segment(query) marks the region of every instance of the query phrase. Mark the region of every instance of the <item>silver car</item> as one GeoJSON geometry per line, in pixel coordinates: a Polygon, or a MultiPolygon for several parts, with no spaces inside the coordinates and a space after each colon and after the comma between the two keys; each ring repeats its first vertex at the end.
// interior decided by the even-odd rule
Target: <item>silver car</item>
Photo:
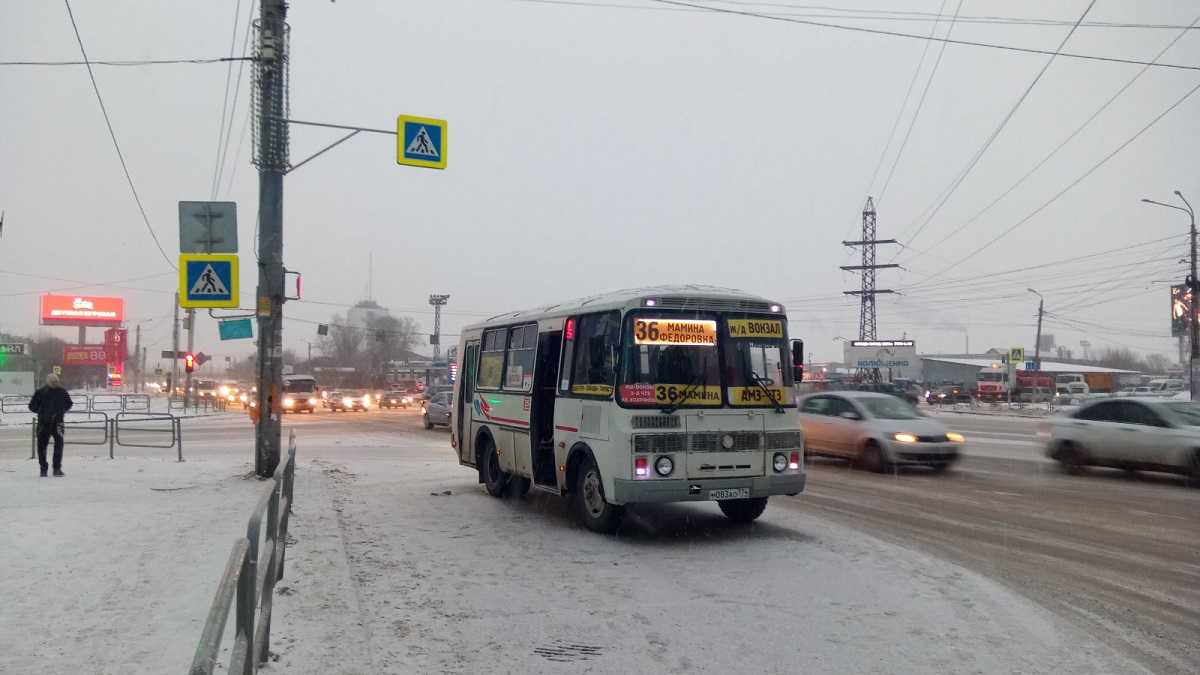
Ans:
{"type": "Polygon", "coordinates": [[[450,422],[451,407],[450,404],[451,392],[442,392],[434,395],[428,400],[422,402],[423,408],[423,422],[425,429],[433,429],[435,425],[444,426],[448,426],[450,422]]]}
{"type": "Polygon", "coordinates": [[[845,458],[870,470],[879,472],[898,464],[926,465],[941,472],[958,460],[964,439],[962,435],[947,430],[940,421],[924,416],[910,404],[891,395],[867,392],[839,392],[809,395],[801,400],[800,415],[808,454],[845,458]]]}
{"type": "Polygon", "coordinates": [[[1068,473],[1078,473],[1086,466],[1103,466],[1135,470],[1161,471],[1182,474],[1190,478],[1193,484],[1200,484],[1200,404],[1186,401],[1126,397],[1101,399],[1087,404],[1067,415],[1051,419],[1040,432],[1047,440],[1047,455],[1060,463],[1068,473]]]}

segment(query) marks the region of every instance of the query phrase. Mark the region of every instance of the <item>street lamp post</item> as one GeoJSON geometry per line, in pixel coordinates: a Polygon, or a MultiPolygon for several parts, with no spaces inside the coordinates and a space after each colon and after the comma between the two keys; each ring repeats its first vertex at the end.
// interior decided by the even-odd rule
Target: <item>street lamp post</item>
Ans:
{"type": "Polygon", "coordinates": [[[1040,359],[1040,348],[1042,324],[1044,309],[1044,298],[1039,292],[1031,288],[1026,289],[1039,297],[1038,318],[1035,342],[1034,371],[1040,371],[1041,364],[1040,359]]]}
{"type": "Polygon", "coordinates": [[[1177,210],[1188,214],[1190,219],[1190,274],[1187,280],[1190,299],[1189,306],[1190,349],[1189,370],[1189,378],[1190,398],[1194,401],[1198,400],[1197,383],[1197,362],[1200,357],[1200,326],[1198,326],[1195,306],[1197,281],[1197,231],[1194,211],[1190,204],[1178,189],[1173,192],[1183,201],[1184,207],[1143,198],[1143,202],[1177,210]]]}

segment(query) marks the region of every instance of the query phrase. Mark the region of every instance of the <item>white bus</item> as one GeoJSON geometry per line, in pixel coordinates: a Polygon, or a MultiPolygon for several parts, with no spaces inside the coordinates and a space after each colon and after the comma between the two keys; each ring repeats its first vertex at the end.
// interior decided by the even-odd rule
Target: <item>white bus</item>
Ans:
{"type": "Polygon", "coordinates": [[[580,520],[593,531],[611,532],[620,525],[624,505],[633,503],[716,500],[727,518],[749,523],[763,513],[769,495],[796,495],[804,489],[803,438],[792,386],[802,372],[803,344],[795,340],[789,355],[786,317],[780,304],[733,290],[691,285],[626,290],[532,310],[501,314],[460,331],[459,372],[452,397],[451,442],[462,465],[474,467],[490,495],[521,494],[532,488],[571,497],[580,520]]]}

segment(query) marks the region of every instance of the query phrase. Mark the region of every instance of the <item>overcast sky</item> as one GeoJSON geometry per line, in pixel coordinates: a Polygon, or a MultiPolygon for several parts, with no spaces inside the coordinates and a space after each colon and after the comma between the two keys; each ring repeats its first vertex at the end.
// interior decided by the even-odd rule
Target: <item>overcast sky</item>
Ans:
{"type": "MultiPolygon", "coordinates": [[[[781,300],[788,307],[793,337],[803,337],[818,360],[841,357],[840,337],[857,337],[858,305],[841,292],[859,286],[858,276],[837,269],[856,260],[841,240],[857,239],[865,197],[877,196],[879,236],[899,238],[909,248],[881,247],[879,260],[905,266],[879,272],[879,287],[906,291],[880,300],[879,336],[914,338],[922,352],[940,352],[1033,343],[1036,287],[1046,297],[1047,331],[1078,352],[1078,341],[1175,355],[1168,319],[1168,284],[1182,279],[1187,215],[1138,202],[1142,196],[1169,201],[1177,188],[1200,207],[1198,95],[1188,99],[1075,187],[982,252],[968,256],[1042,206],[1200,83],[1198,70],[1151,68],[1046,165],[978,219],[967,221],[1012,186],[1142,69],[1138,65],[1056,58],[970,173],[914,239],[926,216],[1004,119],[1050,57],[962,45],[946,46],[890,182],[886,179],[942,46],[936,43],[668,7],[645,0],[604,2],[643,9],[493,0],[304,0],[292,4],[292,118],[389,129],[401,113],[449,119],[448,168],[442,172],[395,165],[395,138],[364,133],[288,176],[285,182],[285,265],[305,273],[305,299],[349,305],[367,296],[369,257],[374,257],[374,300],[431,328],[428,293],[450,293],[443,330],[451,334],[479,316],[634,285],[677,282],[724,284],[781,300]],[[976,277],[1103,252],[1100,256],[1006,276],[976,277]]],[[[132,326],[141,323],[152,352],[169,347],[174,272],[161,257],[137,213],[84,67],[2,67],[0,75],[0,206],[7,213],[0,245],[0,331],[36,332],[38,292],[122,294],[132,326]]],[[[96,68],[97,81],[154,230],[171,258],[178,252],[177,201],[210,198],[228,67],[224,64],[96,68]]],[[[72,0],[82,37],[92,59],[209,58],[229,55],[237,0],[156,3],[127,0],[72,0]]],[[[1010,2],[965,1],[952,38],[1054,50],[1089,4],[1087,0],[1010,2]],[[978,21],[983,15],[1056,20],[1048,25],[978,21]]],[[[0,60],[75,60],[80,53],[62,1],[0,0],[0,60]]],[[[924,13],[861,21],[851,9],[947,14],[935,32],[944,35],[958,0],[826,1],[833,11],[778,1],[700,4],[927,35],[934,25],[924,13]]],[[[244,136],[249,70],[243,73],[219,198],[237,201],[248,305],[258,181],[244,136]]],[[[1181,28],[1083,26],[1063,51],[1149,61],[1180,34],[1181,28]]],[[[1200,15],[1196,2],[1098,0],[1085,21],[1187,26],[1200,15]]],[[[317,322],[344,308],[289,302],[284,343],[303,352],[317,322]]],[[[199,321],[196,348],[220,356],[250,353],[250,342],[218,343],[214,320],[199,321]]],[[[291,158],[296,162],[338,137],[334,130],[293,128],[291,158]]],[[[1200,66],[1200,32],[1192,30],[1163,55],[1161,62],[1200,66]]],[[[239,55],[250,0],[242,0],[236,32],[239,55]]]]}

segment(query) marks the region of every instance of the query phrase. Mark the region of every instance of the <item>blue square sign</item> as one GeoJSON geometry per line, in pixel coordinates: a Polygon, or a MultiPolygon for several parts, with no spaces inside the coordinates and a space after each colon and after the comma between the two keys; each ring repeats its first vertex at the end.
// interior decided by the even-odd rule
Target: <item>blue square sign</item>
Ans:
{"type": "Polygon", "coordinates": [[[446,120],[400,115],[397,121],[397,160],[399,164],[429,168],[445,169],[446,163],[447,125],[446,120]]]}
{"type": "Polygon", "coordinates": [[[237,308],[239,303],[238,290],[238,267],[236,254],[181,254],[179,263],[180,279],[180,306],[186,308],[237,308]]]}

